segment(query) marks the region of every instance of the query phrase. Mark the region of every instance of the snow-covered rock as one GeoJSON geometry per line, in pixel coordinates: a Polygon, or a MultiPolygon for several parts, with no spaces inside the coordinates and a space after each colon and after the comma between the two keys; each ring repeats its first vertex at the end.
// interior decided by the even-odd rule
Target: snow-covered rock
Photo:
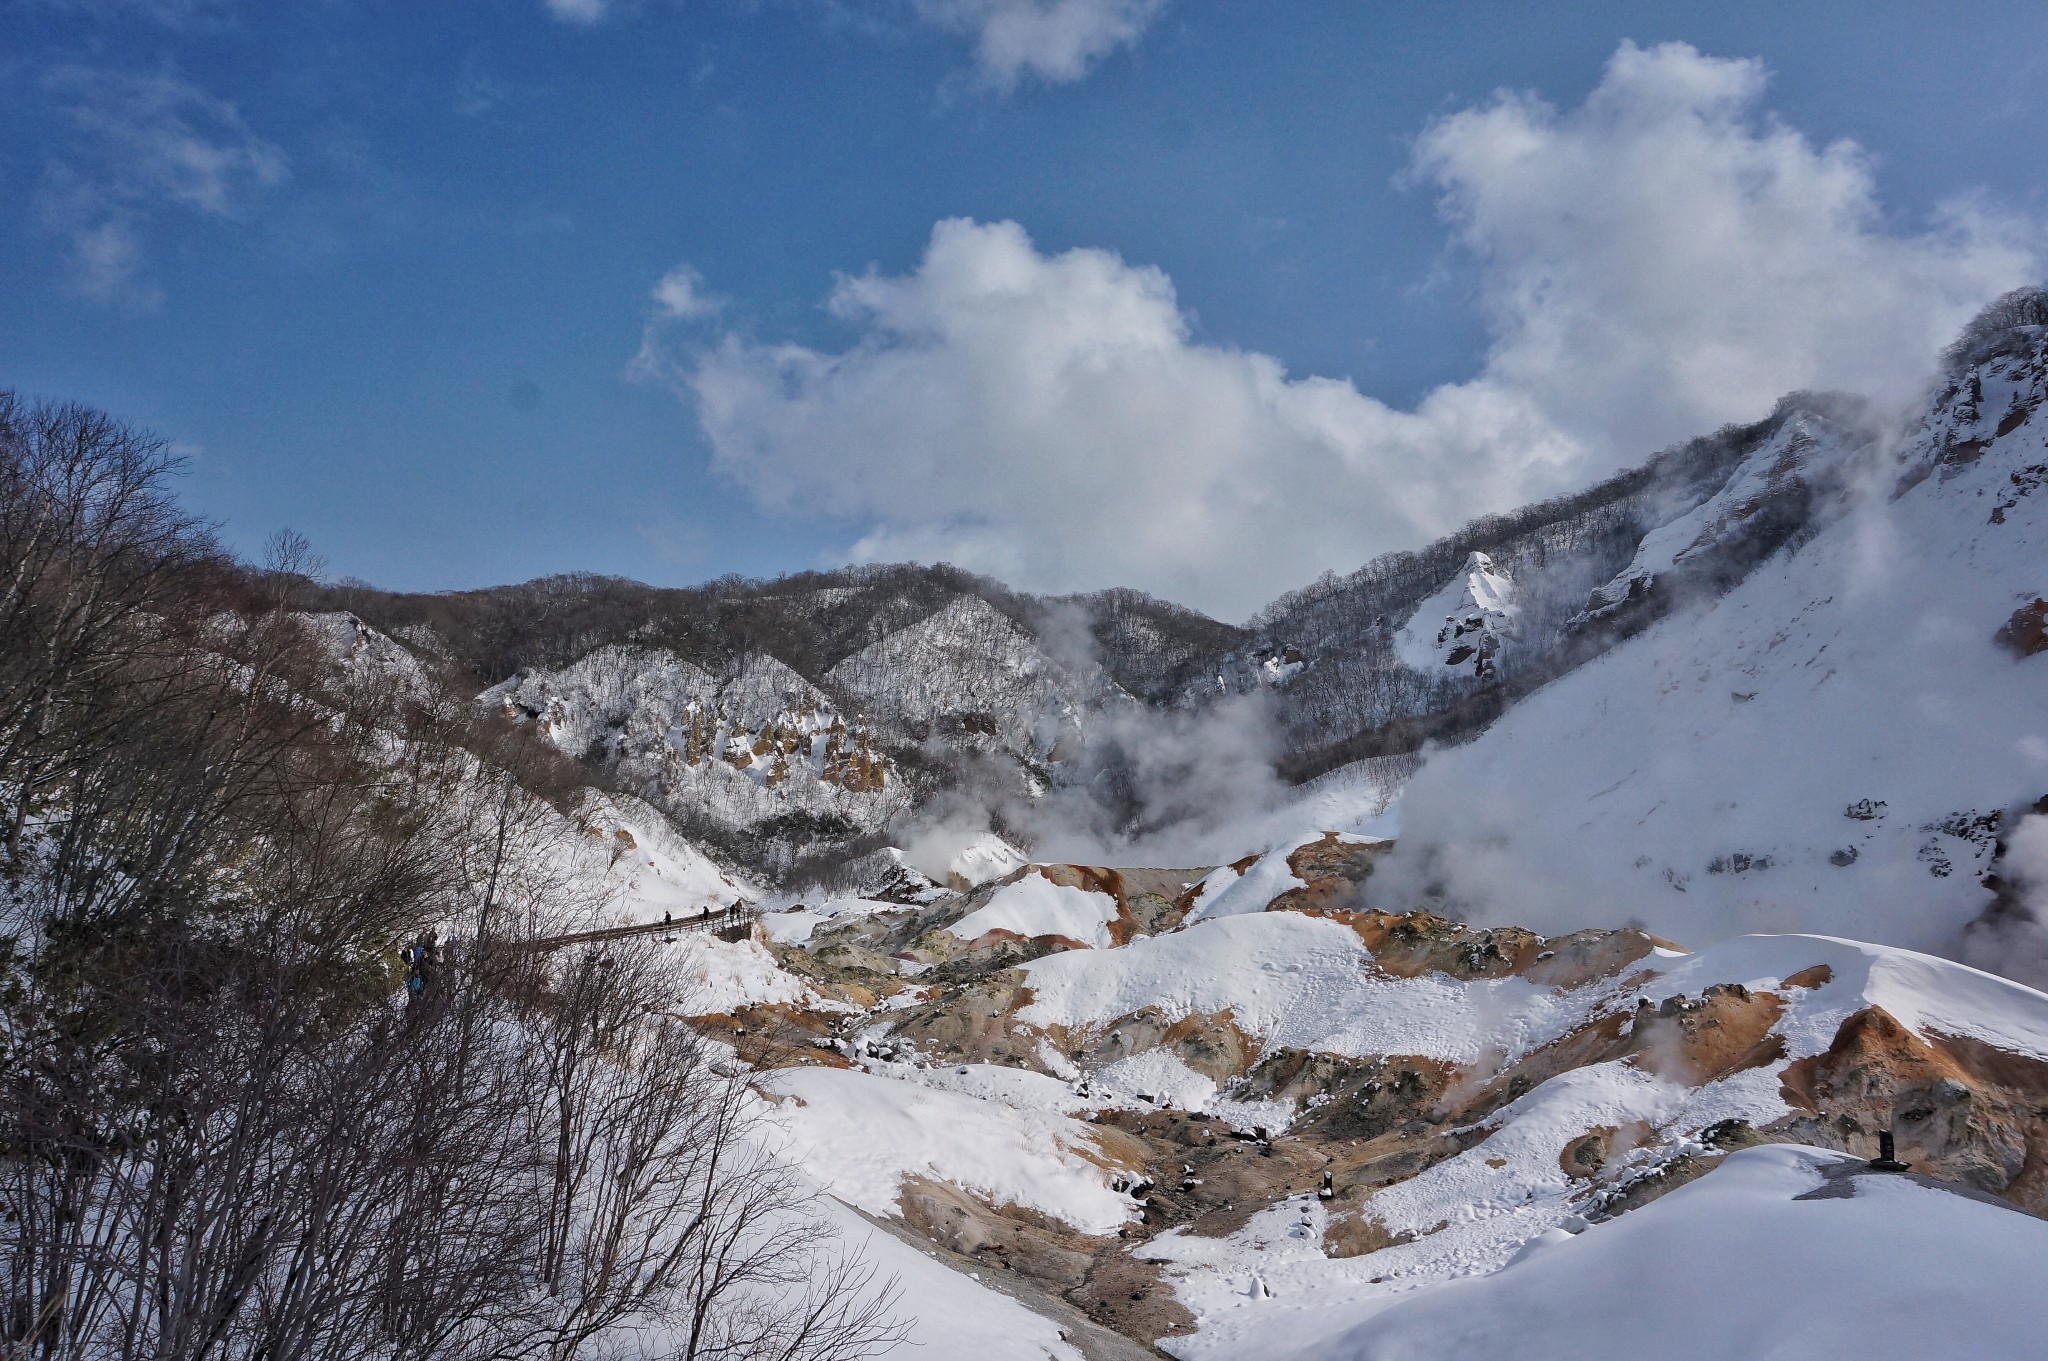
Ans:
{"type": "Polygon", "coordinates": [[[1092,948],[1106,948],[1114,942],[1113,930],[1119,918],[1119,904],[1113,896],[1101,891],[1059,883],[1035,867],[1001,887],[982,906],[948,926],[947,931],[963,940],[974,941],[991,932],[1004,932],[1028,939],[1049,936],[1092,948]]]}
{"type": "Polygon", "coordinates": [[[1413,669],[1465,668],[1476,678],[1492,676],[1517,615],[1514,581],[1486,553],[1473,551],[1459,571],[1439,591],[1421,603],[1394,641],[1401,661],[1413,669]]]}
{"type": "Polygon", "coordinates": [[[970,838],[947,856],[937,868],[938,877],[953,887],[964,891],[1005,876],[1024,866],[1029,857],[993,831],[985,831],[970,838]]]}

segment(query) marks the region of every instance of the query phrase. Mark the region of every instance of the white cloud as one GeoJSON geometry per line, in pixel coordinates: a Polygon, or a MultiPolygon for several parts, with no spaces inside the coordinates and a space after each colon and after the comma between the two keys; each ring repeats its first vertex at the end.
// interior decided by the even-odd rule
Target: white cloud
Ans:
{"type": "Polygon", "coordinates": [[[1413,175],[1436,190],[1459,242],[1478,261],[1492,342],[1478,374],[1397,411],[1340,380],[1289,377],[1276,358],[1196,341],[1167,276],[1099,249],[1042,255],[1016,223],[941,222],[912,273],[841,278],[828,303],[860,336],[838,354],[733,335],[665,367],[691,395],[719,468],[778,511],[851,516],[869,526],[855,557],[947,559],[1044,590],[1130,584],[1234,618],[1327,567],[1348,568],[1387,548],[1413,544],[1473,516],[1567,488],[1730,419],[1755,418],[1790,388],[1836,386],[1901,396],[1980,301],[2036,274],[2040,261],[2031,232],[1984,209],[1956,206],[1929,232],[1896,232],[1882,219],[1868,158],[1846,142],[1823,148],[1756,112],[1764,74],[1755,62],[1710,59],[1679,43],[1647,51],[1624,43],[1584,106],[1562,114],[1530,96],[1506,95],[1433,124],[1417,141],[1413,175]]]}
{"type": "Polygon", "coordinates": [[[555,18],[564,22],[588,26],[601,22],[607,17],[611,9],[610,0],[545,0],[547,10],[555,18]]]}
{"type": "MultiPolygon", "coordinates": [[[[1079,81],[1101,60],[1118,49],[1135,44],[1164,9],[1169,0],[851,0],[840,13],[865,26],[887,28],[906,12],[922,23],[972,42],[976,78],[986,88],[1007,93],[1028,76],[1052,85],[1079,81]]],[[[623,7],[615,0],[543,0],[548,13],[559,21],[589,28],[607,21],[623,7]]]]}
{"type": "Polygon", "coordinates": [[[252,133],[234,106],[171,74],[132,75],[69,65],[52,73],[44,83],[72,128],[73,138],[51,158],[38,204],[45,224],[70,240],[75,283],[81,291],[100,300],[150,304],[158,295],[142,278],[141,226],[156,212],[169,207],[216,219],[238,219],[260,191],[285,181],[290,167],[281,149],[252,133]]]}
{"type": "Polygon", "coordinates": [[[1495,338],[1487,378],[1534,395],[1557,424],[1597,444],[1608,462],[1761,410],[1789,388],[1822,387],[1895,394],[1921,380],[1933,356],[1987,297],[2033,276],[2040,265],[2038,233],[1966,202],[1949,205],[1927,233],[1895,233],[1884,221],[1869,157],[1851,142],[1820,146],[1757,109],[1767,77],[1759,61],[1708,58],[1683,43],[1643,49],[1624,42],[1583,106],[1563,114],[1531,96],[1507,94],[1431,125],[1417,144],[1414,174],[1441,190],[1443,210],[1458,238],[1485,266],[1485,300],[1495,338]]]}
{"type": "Polygon", "coordinates": [[[703,278],[697,270],[685,264],[672,269],[657,284],[651,295],[664,316],[679,320],[704,320],[714,316],[724,307],[725,299],[706,291],[703,278]]]}
{"type": "Polygon", "coordinates": [[[1163,9],[1167,0],[911,0],[914,11],[925,21],[974,40],[977,73],[988,86],[1007,92],[1028,75],[1049,83],[1068,83],[1081,79],[1093,65],[1118,48],[1135,43],[1163,9]]]}

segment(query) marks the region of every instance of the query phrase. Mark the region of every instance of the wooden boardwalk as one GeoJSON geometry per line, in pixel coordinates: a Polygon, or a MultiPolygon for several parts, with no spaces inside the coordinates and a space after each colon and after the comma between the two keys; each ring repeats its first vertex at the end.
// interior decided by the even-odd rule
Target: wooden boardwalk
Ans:
{"type": "Polygon", "coordinates": [[[686,916],[665,921],[625,925],[535,939],[521,943],[521,948],[539,951],[554,950],[580,944],[595,943],[653,935],[670,935],[680,932],[710,933],[728,942],[743,940],[751,935],[754,915],[742,906],[728,909],[686,916]]]}

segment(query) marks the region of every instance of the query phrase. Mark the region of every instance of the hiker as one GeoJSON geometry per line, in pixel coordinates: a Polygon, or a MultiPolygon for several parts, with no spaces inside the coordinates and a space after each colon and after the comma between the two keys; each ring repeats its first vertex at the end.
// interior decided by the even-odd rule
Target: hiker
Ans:
{"type": "Polygon", "coordinates": [[[422,934],[417,943],[405,952],[404,957],[407,967],[405,983],[409,1002],[417,1002],[425,992],[434,970],[441,961],[442,953],[436,934],[429,932],[422,934]]]}

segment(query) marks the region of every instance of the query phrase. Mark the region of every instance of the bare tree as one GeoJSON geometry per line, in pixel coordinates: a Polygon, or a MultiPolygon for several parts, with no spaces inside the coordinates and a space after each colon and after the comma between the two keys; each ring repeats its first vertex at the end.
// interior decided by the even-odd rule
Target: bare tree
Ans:
{"type": "Polygon", "coordinates": [[[682,1023],[659,1016],[660,982],[647,958],[558,961],[527,947],[533,928],[577,889],[572,828],[465,724],[344,681],[295,611],[312,569],[302,540],[282,540],[263,574],[226,563],[162,488],[172,464],[160,444],[82,408],[23,407],[0,396],[0,923],[0,1342],[9,1358],[308,1359],[597,1357],[655,1340],[684,1357],[858,1358],[893,1336],[886,1292],[831,1245],[762,1140],[745,1080],[682,1023]],[[402,1002],[395,944],[455,925],[463,937],[413,1003],[402,1002]]]}
{"type": "Polygon", "coordinates": [[[672,998],[650,948],[580,953],[551,968],[552,1004],[534,1017],[536,1092],[533,1141],[552,1150],[545,1183],[540,1274],[549,1295],[547,1355],[559,1360],[587,1354],[592,1344],[634,1322],[664,1333],[663,1351],[678,1358],[778,1358],[801,1361],[865,1355],[902,1334],[890,1315],[892,1288],[874,1290],[870,1272],[842,1254],[772,1150],[772,1138],[740,1068],[682,1022],[658,1014],[672,998]]]}

